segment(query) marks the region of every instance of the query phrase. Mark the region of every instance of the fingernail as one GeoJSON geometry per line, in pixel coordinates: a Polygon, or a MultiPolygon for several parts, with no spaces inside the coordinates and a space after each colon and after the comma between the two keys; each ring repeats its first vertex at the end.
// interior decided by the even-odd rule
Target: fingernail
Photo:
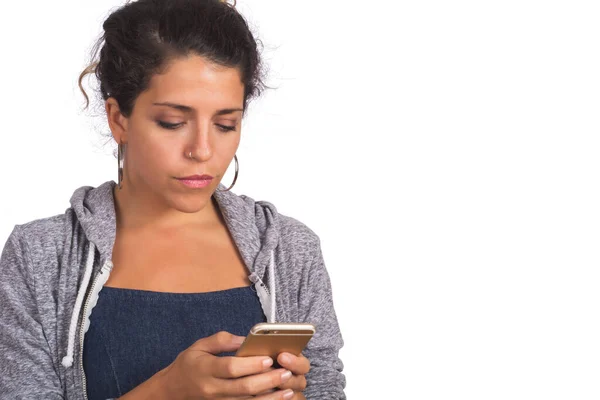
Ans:
{"type": "Polygon", "coordinates": [[[291,399],[294,395],[294,394],[293,390],[289,389],[285,391],[283,395],[283,398],[287,400],[287,399],[291,399]]]}
{"type": "Polygon", "coordinates": [[[282,380],[285,381],[289,379],[292,375],[291,371],[288,370],[288,371],[283,372],[281,375],[282,380]]]}
{"type": "Polygon", "coordinates": [[[263,367],[265,367],[265,368],[270,366],[274,363],[273,362],[272,358],[267,358],[262,361],[263,367]]]}
{"type": "Polygon", "coordinates": [[[285,363],[290,363],[291,361],[291,357],[287,354],[282,354],[281,357],[282,362],[285,363]]]}

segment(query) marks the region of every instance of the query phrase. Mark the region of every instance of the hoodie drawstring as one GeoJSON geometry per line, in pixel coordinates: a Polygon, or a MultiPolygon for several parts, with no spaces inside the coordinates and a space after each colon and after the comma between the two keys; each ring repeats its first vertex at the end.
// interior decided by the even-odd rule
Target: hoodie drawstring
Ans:
{"type": "Polygon", "coordinates": [[[95,247],[93,243],[89,241],[89,248],[83,280],[80,289],[77,294],[75,306],[72,315],[69,330],[67,352],[66,356],[62,360],[62,365],[67,368],[72,366],[73,362],[74,343],[78,318],[83,302],[86,290],[92,274],[95,254],[95,247]]]}
{"type": "Polygon", "coordinates": [[[90,284],[94,262],[95,250],[94,246],[90,241],[90,251],[88,255],[83,281],[78,291],[76,302],[71,318],[67,349],[67,354],[62,361],[62,365],[67,368],[73,366],[73,357],[77,324],[78,319],[82,306],[84,311],[82,326],[82,335],[88,331],[90,324],[90,317],[93,309],[96,305],[99,297],[99,293],[108,279],[113,266],[111,261],[107,260],[102,267],[91,284],[92,286],[87,303],[84,305],[85,294],[90,284]]]}
{"type": "Polygon", "coordinates": [[[269,288],[271,304],[271,322],[275,322],[276,308],[276,302],[275,279],[275,259],[274,250],[271,250],[271,256],[269,266],[269,288]]]}

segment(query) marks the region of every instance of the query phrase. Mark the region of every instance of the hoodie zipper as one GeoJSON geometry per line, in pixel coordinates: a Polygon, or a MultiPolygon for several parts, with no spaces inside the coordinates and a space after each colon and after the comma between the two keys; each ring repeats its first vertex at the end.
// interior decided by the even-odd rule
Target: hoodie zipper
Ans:
{"type": "MultiPolygon", "coordinates": [[[[83,393],[86,400],[88,399],[87,392],[87,383],[83,363],[84,330],[86,324],[84,319],[81,324],[79,335],[80,341],[80,346],[79,363],[82,380],[83,393]]],[[[89,306],[90,300],[90,295],[94,293],[95,286],[104,273],[109,273],[113,266],[111,261],[107,261],[102,267],[100,271],[94,279],[90,288],[88,296],[86,298],[83,309],[83,314],[85,320],[89,306]]]]}

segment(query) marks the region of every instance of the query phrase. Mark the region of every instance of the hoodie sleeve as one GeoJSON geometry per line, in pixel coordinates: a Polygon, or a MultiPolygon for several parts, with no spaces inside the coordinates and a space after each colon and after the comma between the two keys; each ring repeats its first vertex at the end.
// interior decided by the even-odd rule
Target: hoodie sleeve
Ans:
{"type": "Polygon", "coordinates": [[[16,225],[9,237],[0,256],[0,399],[63,399],[61,383],[53,364],[49,345],[40,322],[36,300],[35,277],[32,272],[32,265],[26,241],[20,236],[20,227],[16,225]]]}
{"type": "Polygon", "coordinates": [[[344,390],[347,380],[342,372],[344,364],[339,357],[339,351],[344,345],[333,303],[330,278],[325,266],[320,243],[318,236],[314,236],[316,243],[311,247],[312,259],[308,272],[308,284],[303,293],[301,302],[304,321],[315,325],[317,331],[303,352],[304,356],[308,358],[311,364],[311,369],[306,376],[307,384],[304,394],[307,400],[346,400],[344,390]]]}

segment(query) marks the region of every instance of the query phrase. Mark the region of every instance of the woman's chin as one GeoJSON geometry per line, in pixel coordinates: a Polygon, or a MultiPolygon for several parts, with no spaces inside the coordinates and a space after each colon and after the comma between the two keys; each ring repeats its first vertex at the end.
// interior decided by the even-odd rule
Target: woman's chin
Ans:
{"type": "Polygon", "coordinates": [[[205,194],[193,196],[173,196],[166,200],[170,207],[184,213],[196,213],[202,211],[207,205],[211,200],[210,193],[205,194]]]}

